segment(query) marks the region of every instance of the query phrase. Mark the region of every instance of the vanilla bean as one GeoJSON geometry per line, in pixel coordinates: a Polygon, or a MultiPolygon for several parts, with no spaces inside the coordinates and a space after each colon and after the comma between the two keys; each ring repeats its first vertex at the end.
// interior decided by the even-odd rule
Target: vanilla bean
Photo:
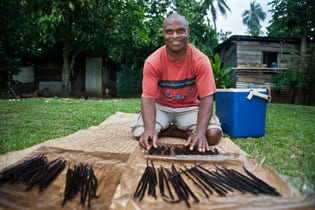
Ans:
{"type": "Polygon", "coordinates": [[[220,176],[219,174],[214,172],[215,171],[211,171],[205,168],[201,165],[195,165],[199,168],[206,172],[206,174],[208,174],[211,178],[213,180],[217,183],[222,187],[228,191],[234,192],[232,191],[234,191],[232,187],[230,187],[229,182],[229,180],[224,177],[220,176]]]}
{"type": "Polygon", "coordinates": [[[180,169],[183,173],[183,174],[189,178],[189,179],[193,181],[193,183],[199,187],[199,188],[204,194],[206,198],[209,198],[208,194],[205,190],[200,184],[201,183],[199,183],[188,173],[187,172],[189,171],[184,171],[184,169],[180,168],[180,169]]]}
{"type": "Polygon", "coordinates": [[[74,187],[76,186],[74,182],[74,171],[72,169],[68,168],[66,175],[66,180],[64,194],[64,200],[63,198],[62,206],[64,206],[65,205],[67,201],[71,200],[78,192],[79,191],[78,188],[74,187]]]}
{"type": "MultiPolygon", "coordinates": [[[[198,174],[193,170],[189,170],[189,174],[191,174],[197,181],[198,182],[199,182],[201,186],[203,186],[205,190],[206,190],[211,194],[213,194],[213,192],[208,186],[207,182],[206,182],[198,176],[198,174]]],[[[186,166],[185,167],[186,169],[186,166]]]]}
{"type": "Polygon", "coordinates": [[[154,194],[152,191],[154,184],[151,179],[152,179],[153,174],[152,167],[148,165],[148,161],[147,160],[147,165],[143,174],[138,184],[137,189],[134,195],[135,198],[139,198],[139,200],[140,202],[143,198],[147,188],[148,188],[148,194],[150,195],[154,194]]]}
{"type": "Polygon", "coordinates": [[[251,185],[246,181],[243,179],[242,179],[230,170],[223,168],[221,169],[217,168],[218,173],[219,172],[229,180],[234,189],[238,190],[242,192],[248,192],[253,194],[257,194],[259,193],[257,189],[251,185]]]}
{"type": "Polygon", "coordinates": [[[200,164],[196,165],[194,167],[190,167],[190,168],[185,167],[185,170],[175,173],[171,174],[173,175],[168,178],[169,179],[175,178],[174,177],[179,175],[183,173],[187,173],[188,171],[192,170],[198,166],[200,165],[204,165],[203,164],[200,164]]]}
{"type": "MultiPolygon", "coordinates": [[[[187,197],[185,195],[183,191],[180,187],[177,182],[177,178],[172,178],[174,179],[169,179],[176,193],[179,200],[183,200],[186,204],[186,205],[189,209],[191,206],[189,202],[187,197]]],[[[170,169],[165,169],[169,177],[172,175],[171,171],[168,170],[170,169]]]]}
{"type": "Polygon", "coordinates": [[[145,184],[146,175],[146,171],[148,170],[147,166],[142,176],[139,181],[134,194],[134,198],[139,197],[143,188],[143,187],[145,184]]]}
{"type": "MultiPolygon", "coordinates": [[[[199,201],[199,199],[193,192],[181,176],[180,174],[178,177],[178,178],[180,185],[181,187],[182,185],[183,190],[187,191],[187,199],[189,196],[189,194],[193,197],[194,201],[198,203],[199,201]]],[[[172,167],[175,173],[177,173],[177,171],[174,165],[172,165],[172,167]]]]}
{"type": "Polygon", "coordinates": [[[36,174],[39,174],[47,169],[48,166],[47,159],[46,157],[42,158],[41,158],[36,161],[31,165],[27,168],[28,169],[22,172],[24,173],[20,175],[19,181],[21,181],[25,184],[27,185],[36,174]]]}
{"type": "Polygon", "coordinates": [[[240,182],[241,180],[243,184],[247,186],[248,186],[248,188],[252,190],[256,193],[259,194],[259,193],[264,194],[267,192],[267,191],[259,186],[260,185],[254,182],[256,181],[254,181],[249,177],[248,177],[233,169],[232,169],[230,170],[229,170],[231,174],[233,174],[240,182]]]}
{"type": "Polygon", "coordinates": [[[164,168],[162,167],[161,166],[161,170],[163,178],[165,182],[170,196],[173,201],[174,199],[174,198],[173,194],[169,185],[169,182],[167,177],[165,173],[166,173],[164,168]]]}
{"type": "Polygon", "coordinates": [[[216,182],[212,177],[203,172],[196,168],[194,168],[194,170],[208,185],[209,186],[216,192],[221,196],[226,196],[226,195],[228,192],[217,183],[216,182]]]}
{"type": "Polygon", "coordinates": [[[79,169],[80,173],[81,173],[80,176],[80,185],[81,183],[80,194],[81,192],[80,201],[81,205],[84,206],[85,204],[85,202],[87,197],[88,191],[89,190],[88,187],[87,180],[88,174],[87,165],[81,165],[79,169]]]}
{"type": "Polygon", "coordinates": [[[249,171],[243,166],[244,171],[255,181],[258,185],[259,186],[267,191],[268,194],[277,195],[275,196],[280,196],[281,194],[273,187],[268,184],[262,180],[260,179],[249,171]]]}
{"type": "Polygon", "coordinates": [[[93,169],[91,165],[89,172],[89,178],[91,186],[91,191],[90,191],[92,199],[93,198],[97,198],[100,196],[96,194],[98,186],[98,181],[96,177],[93,169]]]}
{"type": "MultiPolygon", "coordinates": [[[[9,168],[5,169],[0,172],[0,185],[9,182],[15,183],[23,180],[22,176],[28,173],[34,169],[34,164],[39,164],[37,165],[45,164],[47,161],[47,157],[42,154],[39,154],[39,155],[33,158],[26,160],[15,165],[9,168]]],[[[35,173],[38,171],[33,171],[35,175],[35,173]]],[[[28,176],[28,182],[30,178],[28,176]]]]}
{"type": "MultiPolygon", "coordinates": [[[[179,188],[183,192],[183,196],[187,198],[188,200],[189,198],[189,194],[188,189],[184,188],[181,182],[180,175],[176,176],[173,178],[179,188]]],[[[172,164],[171,169],[173,174],[177,174],[177,171],[174,165],[175,164],[172,164]]]]}
{"type": "Polygon", "coordinates": [[[78,165],[74,165],[74,169],[68,168],[66,178],[66,182],[63,202],[62,203],[61,205],[63,206],[76,195],[80,192],[80,204],[84,207],[87,200],[87,205],[90,210],[91,204],[91,199],[100,197],[96,194],[98,183],[98,182],[93,169],[92,166],[89,166],[81,163],[78,165]]]}
{"type": "Polygon", "coordinates": [[[148,194],[155,198],[156,199],[157,199],[156,192],[157,178],[155,168],[152,160],[151,163],[150,172],[149,181],[149,185],[148,194]]]}
{"type": "Polygon", "coordinates": [[[60,173],[62,172],[65,167],[66,161],[64,160],[60,160],[57,162],[52,166],[45,172],[46,176],[47,177],[44,177],[39,184],[39,192],[41,192],[46,188],[47,188],[49,184],[53,182],[60,173]]]}
{"type": "Polygon", "coordinates": [[[159,166],[161,167],[157,169],[158,171],[158,181],[160,193],[162,196],[163,197],[168,197],[165,195],[164,184],[164,180],[163,175],[161,170],[162,166],[159,166]]]}

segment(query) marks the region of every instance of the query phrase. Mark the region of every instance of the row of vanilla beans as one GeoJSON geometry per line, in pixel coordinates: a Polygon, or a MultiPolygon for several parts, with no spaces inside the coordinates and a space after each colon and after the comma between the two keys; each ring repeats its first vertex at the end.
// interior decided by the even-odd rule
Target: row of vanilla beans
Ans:
{"type": "MultiPolygon", "coordinates": [[[[47,156],[40,154],[39,155],[19,163],[0,172],[0,186],[6,183],[22,183],[26,186],[26,190],[29,190],[35,186],[38,186],[39,192],[40,193],[50,185],[66,167],[66,163],[67,161],[62,158],[58,158],[49,162],[47,156]]],[[[87,164],[79,163],[78,165],[74,165],[73,168],[69,166],[67,170],[63,201],[61,205],[64,206],[66,202],[74,198],[78,194],[80,193],[80,202],[82,206],[85,206],[86,200],[88,208],[90,208],[92,198],[97,198],[96,192],[98,185],[97,177],[95,175],[92,166],[88,166],[87,164]]]]}
{"type": "Polygon", "coordinates": [[[48,187],[49,184],[53,182],[58,175],[63,171],[66,165],[66,160],[59,158],[52,161],[48,161],[48,159],[45,155],[41,154],[35,157],[24,161],[11,167],[0,172],[0,185],[7,183],[22,183],[26,185],[26,190],[30,190],[33,186],[38,186],[39,192],[41,192],[48,187]]]}
{"type": "Polygon", "coordinates": [[[226,196],[230,192],[238,191],[242,193],[250,193],[255,195],[262,194],[274,196],[281,196],[279,192],[273,187],[268,184],[243,167],[245,173],[244,174],[234,169],[230,169],[223,167],[216,167],[215,170],[210,170],[202,166],[202,164],[191,166],[189,168],[183,165],[183,167],[177,167],[173,164],[168,168],[161,166],[156,168],[152,160],[150,165],[147,160],[147,165],[141,178],[139,181],[134,194],[134,198],[140,201],[143,199],[145,194],[153,197],[157,200],[157,186],[159,190],[163,200],[169,203],[177,203],[183,201],[185,202],[187,207],[191,207],[189,200],[192,198],[194,202],[198,203],[200,201],[194,189],[199,189],[206,198],[209,198],[209,194],[215,194],[221,196],[226,196]],[[192,182],[195,187],[191,188],[185,181],[186,178],[192,181],[192,182]]]}
{"type": "Polygon", "coordinates": [[[62,207],[63,206],[67,203],[66,202],[72,199],[78,194],[80,194],[80,202],[82,206],[85,206],[86,200],[87,202],[87,206],[90,210],[91,206],[91,199],[100,197],[96,194],[96,193],[98,185],[98,181],[93,169],[92,166],[87,165],[82,163],[78,164],[80,165],[74,165],[73,169],[69,167],[67,171],[66,177],[66,181],[64,195],[64,199],[62,203],[62,207]]]}
{"type": "Polygon", "coordinates": [[[197,148],[194,148],[192,151],[189,146],[181,145],[172,145],[166,146],[168,145],[161,145],[163,146],[159,146],[156,148],[152,147],[148,150],[148,154],[151,155],[162,155],[166,156],[171,155],[218,155],[219,153],[217,149],[216,148],[207,150],[208,151],[203,152],[199,152],[197,148]]]}

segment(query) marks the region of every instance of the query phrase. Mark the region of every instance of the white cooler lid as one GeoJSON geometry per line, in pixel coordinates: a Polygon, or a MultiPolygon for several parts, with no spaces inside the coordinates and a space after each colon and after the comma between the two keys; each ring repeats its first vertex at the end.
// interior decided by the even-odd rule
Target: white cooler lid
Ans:
{"type": "Polygon", "coordinates": [[[268,90],[264,88],[227,88],[225,89],[217,89],[216,92],[251,92],[249,91],[254,90],[258,92],[265,92],[268,90]]]}

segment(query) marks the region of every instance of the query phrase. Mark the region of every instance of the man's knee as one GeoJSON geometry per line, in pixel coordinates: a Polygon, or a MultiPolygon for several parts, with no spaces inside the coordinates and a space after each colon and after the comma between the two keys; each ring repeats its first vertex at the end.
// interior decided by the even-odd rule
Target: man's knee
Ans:
{"type": "Polygon", "coordinates": [[[206,135],[208,142],[209,145],[214,145],[218,144],[222,136],[222,131],[220,129],[216,128],[212,128],[207,130],[206,135]]]}

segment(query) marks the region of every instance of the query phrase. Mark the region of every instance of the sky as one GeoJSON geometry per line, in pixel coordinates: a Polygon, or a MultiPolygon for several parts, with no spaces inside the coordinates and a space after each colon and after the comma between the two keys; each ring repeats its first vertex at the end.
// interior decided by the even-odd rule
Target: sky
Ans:
{"type": "MultiPolygon", "coordinates": [[[[242,19],[242,14],[243,14],[245,10],[249,10],[250,8],[250,3],[254,0],[226,0],[226,2],[230,8],[231,12],[227,11],[227,15],[226,17],[222,16],[218,10],[217,9],[218,15],[216,24],[217,26],[217,31],[220,31],[221,28],[223,32],[231,31],[233,36],[234,35],[248,35],[247,33],[247,29],[245,25],[243,25],[242,19]]],[[[270,25],[268,24],[269,20],[271,19],[271,15],[268,11],[271,7],[266,5],[272,0],[256,0],[256,3],[260,5],[261,6],[263,11],[266,13],[266,17],[265,21],[261,22],[262,28],[263,26],[262,31],[266,31],[266,26],[270,25]]],[[[266,36],[266,33],[262,34],[266,36]]]]}

